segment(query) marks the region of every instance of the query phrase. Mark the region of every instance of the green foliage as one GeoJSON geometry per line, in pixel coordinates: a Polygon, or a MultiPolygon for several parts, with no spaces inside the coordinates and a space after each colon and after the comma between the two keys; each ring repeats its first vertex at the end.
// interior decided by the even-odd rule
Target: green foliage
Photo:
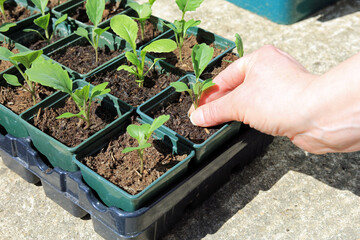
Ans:
{"type": "Polygon", "coordinates": [[[6,0],[0,0],[0,10],[3,16],[5,22],[7,22],[6,14],[5,13],[4,4],[6,0]]]}
{"type": "Polygon", "coordinates": [[[43,58],[38,59],[40,60],[35,61],[31,68],[25,71],[28,75],[33,81],[66,93],[70,95],[72,99],[76,104],[79,110],[79,113],[65,113],[57,117],[57,119],[62,118],[67,118],[76,117],[86,122],[86,128],[90,127],[90,109],[91,105],[95,98],[101,96],[110,92],[110,89],[106,88],[108,84],[108,81],[93,87],[93,88],[90,94],[90,84],[78,89],[73,92],[72,85],[72,81],[69,77],[68,73],[58,64],[51,61],[53,60],[46,60],[43,58]]]}
{"type": "Polygon", "coordinates": [[[35,5],[41,12],[42,16],[46,15],[45,14],[45,9],[48,3],[48,0],[32,0],[32,1],[35,5]]]}
{"type": "Polygon", "coordinates": [[[0,32],[6,32],[12,27],[16,26],[16,23],[10,23],[6,21],[8,21],[5,13],[4,4],[6,0],[0,0],[0,10],[4,20],[4,22],[0,27],[0,32]]]}
{"type": "Polygon", "coordinates": [[[182,82],[174,82],[169,84],[174,87],[177,92],[184,92],[184,91],[188,92],[191,98],[195,108],[196,109],[199,105],[202,93],[210,87],[216,85],[212,81],[212,79],[208,79],[202,82],[199,80],[200,76],[205,69],[212,58],[214,51],[215,50],[204,43],[199,45],[195,45],[192,50],[192,62],[194,69],[196,79],[195,83],[191,83],[189,89],[188,85],[182,82]]]}
{"type": "Polygon", "coordinates": [[[87,0],[86,3],[86,12],[88,16],[90,21],[95,25],[91,28],[91,32],[82,27],[80,27],[74,32],[78,35],[82,37],[85,37],[92,46],[94,48],[96,57],[96,62],[98,62],[98,51],[99,41],[101,36],[105,31],[109,29],[109,26],[104,29],[98,28],[99,23],[101,22],[103,13],[105,9],[105,0],[87,0]]]}
{"type": "Polygon", "coordinates": [[[0,60],[8,61],[15,66],[24,79],[24,83],[26,83],[26,85],[22,83],[18,80],[17,76],[10,74],[4,74],[3,76],[7,83],[13,86],[21,86],[32,95],[33,103],[36,104],[36,99],[35,84],[27,74],[19,67],[21,63],[27,70],[31,67],[35,60],[36,60],[42,55],[42,50],[34,51],[28,51],[20,53],[15,54],[8,49],[0,46],[0,60]]]}
{"type": "Polygon", "coordinates": [[[235,35],[235,42],[238,54],[240,58],[244,55],[244,51],[243,44],[242,40],[239,34],[237,32],[235,35]]]}
{"type": "Polygon", "coordinates": [[[134,19],[139,21],[141,28],[141,39],[144,40],[144,29],[146,21],[147,20],[149,19],[152,13],[152,9],[151,8],[153,4],[156,0],[149,0],[149,2],[141,4],[140,4],[136,2],[129,2],[127,5],[135,11],[137,12],[138,16],[138,18],[134,18],[134,19]]]}
{"type": "Polygon", "coordinates": [[[178,49],[179,49],[179,59],[182,64],[182,49],[187,30],[192,27],[198,26],[201,22],[202,21],[191,19],[187,22],[184,18],[186,12],[191,11],[195,11],[201,4],[204,0],[176,0],[176,2],[179,8],[182,12],[182,16],[181,20],[176,20],[172,23],[171,24],[163,23],[168,27],[173,30],[178,49]]]}
{"type": "Polygon", "coordinates": [[[138,58],[136,47],[136,36],[138,31],[138,27],[135,21],[129,17],[125,15],[117,15],[111,19],[110,24],[112,30],[118,35],[126,41],[132,48],[132,52],[126,52],[125,55],[127,59],[133,66],[124,65],[120,66],[117,70],[124,70],[136,76],[136,81],[141,88],[144,82],[144,79],[147,74],[161,58],[155,58],[153,64],[149,67],[148,71],[144,73],[145,62],[146,52],[154,52],[159,53],[170,52],[176,49],[176,43],[169,39],[161,39],[153,42],[148,45],[141,50],[140,54],[140,58],[138,58]]]}
{"type": "Polygon", "coordinates": [[[160,127],[167,121],[169,120],[170,116],[168,115],[162,115],[156,118],[155,118],[152,124],[146,124],[138,125],[132,124],[127,127],[127,131],[130,136],[136,139],[138,143],[138,147],[127,147],[123,149],[122,153],[126,153],[137,150],[140,160],[140,171],[141,175],[143,173],[144,151],[146,148],[151,147],[151,144],[149,143],[148,142],[153,132],[160,127]]]}

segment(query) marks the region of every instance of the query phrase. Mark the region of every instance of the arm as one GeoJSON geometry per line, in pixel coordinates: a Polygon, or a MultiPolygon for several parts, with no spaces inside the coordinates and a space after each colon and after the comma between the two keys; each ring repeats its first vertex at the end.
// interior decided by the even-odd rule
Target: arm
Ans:
{"type": "Polygon", "coordinates": [[[191,113],[191,119],[194,124],[201,126],[210,126],[233,120],[241,121],[262,132],[273,135],[287,136],[298,146],[309,152],[318,153],[355,151],[360,149],[360,70],[358,66],[360,62],[360,53],[337,66],[325,74],[318,76],[310,73],[289,55],[271,46],[266,46],[250,54],[245,56],[232,64],[213,80],[218,85],[203,96],[201,106],[191,113]]]}

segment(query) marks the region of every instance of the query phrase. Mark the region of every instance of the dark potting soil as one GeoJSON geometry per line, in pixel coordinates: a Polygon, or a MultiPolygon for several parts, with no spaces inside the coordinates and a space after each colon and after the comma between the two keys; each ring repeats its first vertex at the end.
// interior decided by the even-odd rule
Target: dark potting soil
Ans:
{"type": "Polygon", "coordinates": [[[199,144],[203,142],[207,139],[223,126],[222,125],[208,128],[197,127],[192,124],[188,116],[188,112],[192,104],[190,97],[187,93],[181,92],[183,93],[176,93],[171,101],[163,106],[158,108],[154,108],[148,115],[155,118],[161,115],[166,114],[170,114],[170,120],[163,124],[168,127],[182,136],[188,139],[194,143],[199,144]],[[206,131],[207,128],[208,134],[206,131]]]}
{"type": "Polygon", "coordinates": [[[147,43],[155,38],[161,34],[162,32],[158,30],[156,26],[154,26],[151,22],[147,20],[145,24],[144,31],[144,39],[141,38],[141,29],[139,21],[138,23],[137,21],[138,25],[139,30],[138,30],[136,43],[138,47],[147,43]]]}
{"type": "Polygon", "coordinates": [[[100,74],[98,74],[90,78],[89,81],[95,85],[99,84],[103,82],[109,82],[108,88],[112,89],[111,90],[111,94],[133,106],[138,106],[170,85],[170,83],[178,80],[179,76],[169,72],[165,74],[160,74],[152,68],[149,72],[145,78],[144,86],[140,88],[135,81],[135,76],[124,70],[117,71],[117,70],[110,71],[106,71],[100,74]]]}
{"type": "Polygon", "coordinates": [[[207,79],[211,78],[212,79],[216,77],[216,76],[233,62],[240,58],[236,54],[232,53],[227,53],[221,60],[218,64],[213,67],[202,74],[201,77],[203,79],[207,79]]]}
{"type": "MultiPolygon", "coordinates": [[[[153,55],[157,57],[162,57],[167,58],[163,61],[165,61],[175,66],[175,67],[187,72],[192,72],[193,70],[191,55],[191,52],[194,45],[204,43],[204,41],[197,39],[195,35],[191,35],[190,37],[186,37],[184,40],[183,48],[182,49],[182,57],[183,63],[180,62],[179,57],[179,50],[178,48],[173,51],[174,52],[168,53],[163,53],[157,54],[151,53],[151,55],[153,55]]],[[[223,50],[215,47],[213,43],[212,43],[208,45],[214,48],[214,52],[213,57],[214,58],[219,55],[223,52],[223,50]]]]}
{"type": "MultiPolygon", "coordinates": [[[[32,97],[30,93],[22,88],[23,87],[12,87],[8,85],[6,86],[0,86],[0,104],[4,105],[15,113],[20,114],[34,105],[32,97]]],[[[38,85],[36,86],[37,98],[37,102],[39,102],[49,96],[54,92],[54,90],[48,87],[40,86],[42,85],[38,85]]]]}
{"type": "MultiPolygon", "coordinates": [[[[5,2],[4,4],[6,19],[7,17],[7,22],[16,22],[26,18],[32,15],[30,11],[31,10],[26,9],[26,8],[16,4],[16,2],[5,2]]],[[[6,22],[1,13],[0,16],[0,25],[1,25],[6,22]]]]}
{"type": "Polygon", "coordinates": [[[69,0],[49,0],[47,7],[51,9],[59,5],[68,1],[69,0]]]}
{"type": "Polygon", "coordinates": [[[59,36],[54,34],[54,35],[50,41],[50,43],[49,43],[45,40],[41,39],[39,35],[39,38],[35,38],[34,41],[30,41],[24,40],[23,42],[19,42],[23,45],[27,47],[32,50],[39,50],[43,48],[52,43],[53,43],[62,38],[62,37],[59,36]]]}
{"type": "MultiPolygon", "coordinates": [[[[12,44],[9,44],[3,41],[0,41],[0,46],[1,46],[8,49],[12,52],[16,54],[17,52],[18,54],[19,50],[15,48],[16,47],[12,44]]],[[[11,67],[12,66],[14,65],[12,64],[8,61],[6,61],[0,60],[0,72],[1,72],[11,67]]]]}
{"type": "Polygon", "coordinates": [[[91,126],[85,129],[86,124],[78,118],[70,118],[56,119],[56,117],[64,113],[69,112],[74,113],[78,113],[79,111],[76,105],[73,100],[69,97],[62,105],[56,108],[46,108],[41,111],[37,116],[34,116],[33,125],[38,128],[45,133],[51,136],[64,144],[69,147],[74,147],[78,145],[83,141],[102,129],[108,124],[117,118],[116,114],[106,110],[98,104],[94,103],[91,105],[90,114],[90,118],[91,126]]]}
{"type": "Polygon", "coordinates": [[[121,50],[119,51],[114,51],[107,48],[102,48],[98,49],[99,59],[96,63],[95,55],[95,51],[93,47],[89,44],[86,45],[82,46],[79,45],[68,47],[53,54],[51,58],[73,70],[78,72],[82,74],[85,74],[113,58],[121,54],[121,50]]]}
{"type": "MultiPolygon", "coordinates": [[[[121,1],[117,2],[109,2],[105,4],[105,9],[102,17],[102,21],[104,21],[121,12],[125,10],[124,8],[120,7],[120,5],[121,1]]],[[[69,17],[71,17],[83,23],[90,24],[88,25],[93,25],[89,19],[86,12],[86,6],[85,8],[86,2],[86,0],[82,5],[77,8],[74,12],[70,13],[69,12],[69,17]]]]}
{"type": "Polygon", "coordinates": [[[144,170],[142,175],[139,173],[140,165],[139,157],[136,150],[125,154],[120,152],[126,147],[135,147],[139,145],[135,140],[126,133],[124,133],[117,138],[110,141],[108,145],[95,155],[86,157],[82,161],[83,163],[103,177],[121,188],[131,194],[134,195],[140,192],[166,172],[178,163],[186,158],[188,155],[173,155],[170,148],[159,140],[149,139],[153,146],[149,148],[145,149],[144,158],[144,170]]]}

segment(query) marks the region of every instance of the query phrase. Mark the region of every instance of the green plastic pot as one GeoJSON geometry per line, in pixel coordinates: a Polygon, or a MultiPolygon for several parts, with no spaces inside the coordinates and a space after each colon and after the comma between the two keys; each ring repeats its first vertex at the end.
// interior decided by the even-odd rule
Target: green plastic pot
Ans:
{"type": "MultiPolygon", "coordinates": [[[[210,32],[198,27],[191,27],[186,32],[189,37],[193,35],[195,35],[199,43],[203,43],[203,42],[209,45],[214,43],[214,47],[222,50],[221,54],[220,54],[212,59],[209,63],[209,65],[213,63],[214,62],[218,62],[222,57],[224,55],[229,52],[230,52],[236,47],[235,42],[229,40],[211,32],[210,32]]],[[[161,36],[163,37],[161,38],[169,38],[175,41],[175,36],[172,30],[165,32],[165,34],[161,36]]],[[[165,61],[172,65],[174,64],[170,63],[166,58],[165,60],[161,60],[161,61],[165,61]]],[[[186,72],[189,74],[193,74],[193,72],[186,72]]],[[[143,47],[139,48],[142,49],[143,47]]]]}
{"type": "MultiPolygon", "coordinates": [[[[104,145],[96,149],[89,147],[77,155],[74,155],[73,160],[79,167],[81,171],[84,180],[91,188],[95,190],[102,201],[109,207],[116,207],[126,211],[134,211],[144,206],[144,204],[148,203],[157,198],[159,193],[166,189],[179,178],[187,172],[191,160],[194,156],[194,150],[192,150],[188,147],[180,143],[173,144],[173,142],[169,141],[169,137],[165,134],[158,130],[154,132],[156,138],[160,139],[173,149],[173,153],[178,154],[188,153],[188,157],[177,164],[139,193],[135,195],[131,195],[119,187],[104,178],[92,170],[80,161],[85,157],[97,153],[108,144],[110,138],[107,141],[104,145]]],[[[117,133],[113,132],[112,136],[108,137],[114,137],[124,133],[128,122],[124,122],[121,129],[117,133]]]]}
{"type": "MultiPolygon", "coordinates": [[[[25,113],[20,115],[22,119],[27,120],[25,125],[35,148],[41,153],[46,156],[53,167],[59,167],[67,171],[77,171],[78,169],[77,165],[72,162],[72,155],[77,153],[86,147],[90,145],[95,148],[102,143],[102,138],[110,132],[115,131],[119,126],[132,112],[133,108],[120,100],[109,94],[99,97],[102,106],[109,111],[117,113],[119,117],[104,128],[76,146],[74,147],[69,147],[43,132],[31,124],[35,115],[38,113],[39,109],[50,108],[55,108],[62,103],[68,98],[68,95],[61,92],[58,92],[55,98],[44,101],[30,109],[25,113]]],[[[74,82],[74,89],[81,87],[88,84],[84,81],[78,80],[74,82]]]]}
{"type": "MultiPolygon", "coordinates": [[[[92,24],[90,25],[86,23],[82,22],[71,17],[70,16],[74,13],[75,13],[78,8],[83,6],[84,2],[86,2],[86,0],[71,0],[67,2],[56,7],[52,9],[52,13],[58,18],[65,14],[68,14],[69,18],[68,16],[69,21],[75,23],[77,26],[86,27],[92,26],[92,24]]],[[[104,2],[121,2],[120,6],[124,8],[127,2],[126,0],[107,0],[104,2]]],[[[110,19],[106,19],[108,20],[102,21],[99,25],[99,27],[103,28],[102,26],[105,24],[109,25],[110,19]]],[[[125,11],[118,13],[121,14],[127,10],[123,10],[125,11]]],[[[85,11],[84,14],[86,14],[85,11]]]]}
{"type": "MultiPolygon", "coordinates": [[[[120,66],[126,64],[127,60],[125,56],[121,56],[123,57],[119,58],[104,68],[97,71],[96,71],[87,78],[91,83],[91,78],[95,76],[101,75],[102,73],[114,71],[120,66]]],[[[180,78],[180,73],[171,65],[167,63],[162,61],[157,61],[159,62],[155,63],[154,69],[160,74],[164,74],[171,73],[179,76],[179,80],[180,78]]],[[[148,54],[145,59],[145,65],[148,66],[152,65],[153,61],[152,59],[148,57],[148,54]]],[[[131,107],[135,108],[138,106],[133,106],[131,107]]],[[[120,98],[121,100],[121,96],[117,96],[120,98]]]]}
{"type": "MultiPolygon", "coordinates": [[[[56,53],[60,53],[65,50],[69,47],[79,45],[84,45],[89,43],[84,37],[77,36],[74,32],[67,37],[60,40],[55,43],[48,46],[43,49],[45,55],[50,58],[56,53]]],[[[120,51],[124,51],[132,49],[126,42],[126,41],[108,32],[104,32],[101,36],[99,42],[99,48],[108,48],[111,50],[120,51]]],[[[103,64],[97,67],[86,73],[82,74],[63,65],[59,63],[62,67],[68,71],[73,78],[81,79],[86,78],[96,72],[104,68],[112,62],[124,55],[122,52],[121,54],[109,60],[103,64]]],[[[96,50],[90,49],[94,51],[96,50]]],[[[74,59],[76,58],[74,55],[74,59]]],[[[95,51],[94,54],[95,57],[95,51]]]]}
{"type": "MultiPolygon", "coordinates": [[[[177,140],[183,144],[187,145],[195,149],[196,156],[195,158],[197,163],[199,163],[208,157],[234,136],[238,134],[240,129],[241,123],[234,121],[224,125],[215,133],[201,144],[197,144],[182,136],[173,130],[163,125],[159,129],[163,132],[168,135],[173,139],[177,140]]],[[[153,110],[157,110],[175,100],[180,93],[176,92],[173,87],[168,87],[159,94],[155,96],[137,108],[137,112],[141,118],[146,122],[149,123],[153,121],[153,117],[148,114],[153,110]]],[[[191,82],[195,82],[195,77],[189,74],[178,80],[188,84],[191,82]]]]}

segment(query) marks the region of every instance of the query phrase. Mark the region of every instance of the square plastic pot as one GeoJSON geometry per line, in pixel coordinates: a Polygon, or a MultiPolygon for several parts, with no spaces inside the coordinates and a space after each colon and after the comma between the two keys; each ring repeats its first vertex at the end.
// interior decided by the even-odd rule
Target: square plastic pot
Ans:
{"type": "MultiPolygon", "coordinates": [[[[78,26],[85,27],[93,26],[93,24],[90,25],[86,23],[80,21],[71,17],[70,16],[74,14],[78,8],[83,6],[84,2],[86,2],[86,0],[71,0],[67,2],[56,7],[52,9],[52,13],[56,14],[55,15],[55,16],[60,17],[65,14],[68,14],[68,19],[72,22],[73,22],[78,26]]],[[[104,2],[110,2],[114,3],[117,2],[121,2],[119,7],[125,8],[125,6],[127,2],[126,0],[107,0],[104,2]]],[[[100,26],[102,26],[105,24],[109,25],[110,19],[110,18],[101,22],[100,21],[99,27],[104,28],[100,26]]],[[[123,9],[125,10],[119,13],[119,14],[123,14],[122,13],[127,10],[123,9]]],[[[85,10],[83,14],[86,14],[85,10]]]]}
{"type": "MultiPolygon", "coordinates": [[[[209,45],[214,43],[214,47],[222,50],[221,54],[220,54],[212,59],[209,63],[209,65],[220,60],[224,54],[225,55],[227,53],[232,51],[235,47],[236,46],[234,42],[220,36],[211,32],[205,30],[201,28],[195,27],[191,27],[186,32],[188,37],[192,36],[192,35],[196,36],[197,39],[199,43],[203,42],[209,45]]],[[[162,38],[169,38],[175,41],[175,36],[172,30],[168,30],[163,36],[162,34],[162,38]]],[[[165,60],[160,60],[163,61],[168,62],[167,59],[163,59],[165,60]]],[[[193,74],[193,72],[192,72],[188,72],[186,73],[193,74]]],[[[139,48],[142,49],[143,47],[139,48]]]]}
{"type": "MultiPolygon", "coordinates": [[[[97,71],[94,71],[93,74],[89,75],[87,79],[88,80],[89,80],[93,77],[98,76],[102,74],[107,72],[116,71],[116,70],[119,66],[124,65],[128,62],[125,56],[122,56],[111,63],[104,68],[101,69],[97,71]]],[[[171,65],[167,63],[162,61],[159,61],[155,63],[154,69],[160,74],[167,74],[171,73],[175,75],[178,75],[180,80],[180,73],[171,65]]],[[[149,67],[153,64],[153,60],[147,55],[145,59],[145,66],[149,67]]],[[[136,109],[138,107],[132,105],[132,107],[136,109]]],[[[124,101],[121,97],[122,96],[116,96],[119,98],[123,100],[124,101]]],[[[140,55],[139,51],[138,53],[138,57],[140,55]]]]}
{"type": "MultiPolygon", "coordinates": [[[[187,145],[195,149],[196,156],[195,158],[198,163],[205,159],[220,148],[224,144],[234,136],[238,134],[240,129],[241,123],[234,121],[224,125],[215,133],[206,140],[200,144],[196,144],[173,130],[163,125],[158,129],[168,135],[173,139],[177,140],[183,144],[187,145]]],[[[153,110],[157,110],[175,100],[180,93],[176,92],[173,87],[169,87],[137,108],[137,112],[141,118],[146,122],[149,123],[153,121],[153,117],[148,114],[153,110]]],[[[178,80],[188,84],[191,82],[195,82],[195,77],[189,74],[178,80]]]]}
{"type": "Polygon", "coordinates": [[[338,0],[315,0],[317,1],[309,0],[270,0],[266,1],[260,0],[226,0],[238,6],[253,12],[270,20],[277,23],[284,24],[291,24],[296,22],[321,9],[328,5],[335,3],[338,0]]]}
{"type": "MultiPolygon", "coordinates": [[[[109,94],[99,97],[101,106],[107,110],[117,114],[118,118],[109,124],[104,128],[74,147],[69,147],[52,137],[43,132],[31,124],[35,115],[37,115],[39,109],[50,108],[55,108],[64,102],[69,96],[66,94],[59,92],[52,98],[44,101],[30,109],[25,113],[20,115],[22,119],[27,120],[25,125],[33,144],[38,151],[46,157],[53,167],[59,167],[67,171],[77,171],[78,169],[76,165],[72,161],[72,155],[77,153],[89,145],[94,148],[102,143],[102,138],[111,132],[116,130],[119,126],[132,112],[133,108],[120,100],[109,94]]],[[[74,82],[74,89],[76,89],[88,84],[89,83],[79,80],[74,82]]]]}
{"type": "MultiPolygon", "coordinates": [[[[87,77],[98,71],[117,59],[123,56],[125,51],[131,49],[129,45],[126,42],[126,41],[108,32],[104,32],[101,36],[99,42],[99,48],[107,48],[114,51],[119,51],[124,52],[109,60],[103,64],[93,69],[86,73],[80,73],[63,65],[59,63],[61,66],[69,72],[71,76],[78,79],[82,79],[87,77]]],[[[44,48],[44,54],[50,58],[56,53],[60,53],[64,51],[71,46],[82,45],[88,44],[88,40],[83,37],[80,37],[74,33],[66,37],[51,45],[44,48]]],[[[74,60],[76,57],[74,55],[74,60]]],[[[96,50],[90,49],[94,51],[96,50]]],[[[95,58],[95,51],[94,56],[95,58]]]]}
{"type": "MultiPolygon", "coordinates": [[[[135,195],[131,195],[119,187],[99,175],[85,165],[80,162],[85,157],[96,153],[107,146],[108,140],[106,144],[96,149],[89,147],[77,155],[73,155],[73,161],[79,166],[84,180],[90,187],[96,191],[100,199],[109,207],[116,207],[128,212],[136,210],[144,206],[145,203],[151,202],[152,198],[162,191],[177,179],[178,179],[187,172],[191,160],[194,156],[194,151],[188,147],[180,143],[173,144],[169,137],[165,135],[160,131],[156,130],[154,133],[156,138],[160,139],[172,149],[174,154],[188,154],[187,158],[177,164],[152,183],[139,193],[135,195]]],[[[113,136],[117,136],[124,133],[128,123],[124,122],[121,129],[117,133],[113,133],[113,136]]]]}

